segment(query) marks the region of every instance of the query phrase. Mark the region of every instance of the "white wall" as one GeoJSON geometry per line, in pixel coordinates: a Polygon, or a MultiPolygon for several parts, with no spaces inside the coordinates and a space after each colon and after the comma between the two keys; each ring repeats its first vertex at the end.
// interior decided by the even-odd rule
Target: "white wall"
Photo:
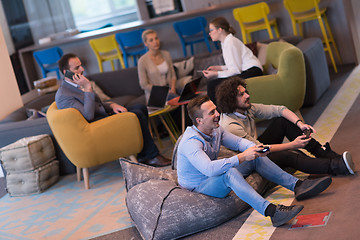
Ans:
{"type": "Polygon", "coordinates": [[[13,54],[15,51],[14,47],[10,33],[7,22],[3,8],[2,2],[0,2],[0,26],[3,32],[3,36],[4,36],[9,55],[13,54]]]}
{"type": "Polygon", "coordinates": [[[0,71],[1,75],[0,80],[0,119],[2,119],[10,113],[22,106],[23,106],[22,99],[18,87],[14,72],[11,63],[7,47],[6,46],[5,39],[3,33],[2,28],[0,28],[0,71]]]}

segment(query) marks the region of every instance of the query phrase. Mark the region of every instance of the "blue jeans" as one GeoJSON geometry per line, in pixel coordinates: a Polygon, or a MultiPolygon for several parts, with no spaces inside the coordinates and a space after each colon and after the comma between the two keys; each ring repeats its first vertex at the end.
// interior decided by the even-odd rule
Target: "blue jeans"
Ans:
{"type": "Polygon", "coordinates": [[[237,196],[256,210],[263,215],[265,215],[265,210],[270,203],[266,200],[251,187],[244,178],[254,171],[258,172],[263,177],[270,181],[280,185],[294,192],[295,183],[299,180],[298,179],[284,171],[270,160],[266,157],[261,157],[250,161],[246,161],[242,163],[237,167],[234,167],[230,169],[225,173],[219,176],[211,177],[204,181],[197,187],[193,190],[197,192],[215,197],[224,198],[233,190],[237,196]]]}

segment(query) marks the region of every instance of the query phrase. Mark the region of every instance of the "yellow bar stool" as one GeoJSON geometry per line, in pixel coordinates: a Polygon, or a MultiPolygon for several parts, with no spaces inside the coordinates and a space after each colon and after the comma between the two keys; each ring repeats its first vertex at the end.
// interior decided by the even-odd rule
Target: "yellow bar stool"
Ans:
{"type": "Polygon", "coordinates": [[[271,27],[273,27],[275,31],[276,37],[279,37],[279,31],[277,26],[276,19],[269,20],[268,17],[269,12],[270,12],[268,4],[264,2],[259,3],[243,7],[233,9],[233,16],[238,22],[241,28],[242,35],[242,39],[244,43],[252,42],[251,33],[262,30],[267,30],[270,38],[272,39],[274,38],[273,33],[271,27]]]}
{"type": "Polygon", "coordinates": [[[117,59],[119,60],[122,67],[123,68],[125,68],[123,57],[121,52],[115,39],[115,35],[111,35],[105,37],[94,39],[89,40],[89,43],[95,54],[98,62],[100,72],[103,72],[103,67],[102,63],[106,61],[110,61],[112,69],[113,71],[114,69],[114,63],[113,61],[117,59]]]}
{"type": "Polygon", "coordinates": [[[334,68],[335,72],[337,72],[337,68],[330,45],[332,45],[339,60],[341,64],[342,61],[332,33],[326,17],[326,8],[319,9],[319,5],[320,0],[284,0],[284,6],[288,11],[291,19],[294,35],[299,35],[303,36],[302,23],[313,20],[318,20],[321,30],[323,37],[323,41],[325,45],[324,47],[324,51],[328,51],[330,59],[334,68]],[[299,28],[299,34],[297,29],[297,28],[299,28]]]}

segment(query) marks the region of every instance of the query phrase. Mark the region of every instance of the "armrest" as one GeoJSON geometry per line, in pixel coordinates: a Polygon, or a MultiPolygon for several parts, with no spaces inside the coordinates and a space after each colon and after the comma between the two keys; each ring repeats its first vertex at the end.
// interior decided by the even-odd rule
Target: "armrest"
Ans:
{"type": "Polygon", "coordinates": [[[262,76],[256,77],[246,79],[247,87],[251,98],[251,102],[255,103],[270,104],[280,105],[284,105],[283,92],[283,86],[279,80],[277,75],[266,75],[262,76]]]}

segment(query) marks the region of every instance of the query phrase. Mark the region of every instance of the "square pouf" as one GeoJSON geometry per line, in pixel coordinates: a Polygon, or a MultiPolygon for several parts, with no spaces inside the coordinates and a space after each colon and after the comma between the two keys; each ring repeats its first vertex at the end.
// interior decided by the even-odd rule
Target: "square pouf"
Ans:
{"type": "Polygon", "coordinates": [[[6,172],[30,171],[35,169],[54,160],[56,158],[55,154],[55,150],[51,139],[49,135],[44,134],[36,136],[23,138],[15,142],[0,149],[0,158],[2,165],[6,172]]]}
{"type": "Polygon", "coordinates": [[[7,190],[10,196],[14,197],[17,196],[23,196],[33,194],[41,193],[55,183],[56,183],[59,178],[59,163],[57,160],[53,160],[53,161],[33,170],[29,171],[21,172],[7,172],[6,178],[7,186],[7,190]]]}

